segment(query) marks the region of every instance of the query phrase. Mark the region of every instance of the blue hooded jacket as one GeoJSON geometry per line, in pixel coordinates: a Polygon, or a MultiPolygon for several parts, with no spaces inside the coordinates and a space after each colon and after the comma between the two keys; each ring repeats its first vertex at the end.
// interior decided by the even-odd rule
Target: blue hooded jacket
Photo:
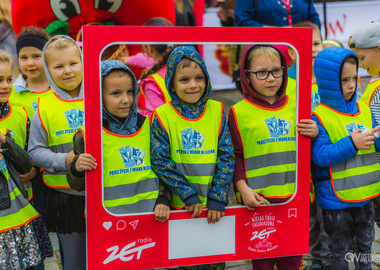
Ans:
{"type": "MultiPolygon", "coordinates": [[[[315,187],[317,204],[323,209],[343,209],[353,207],[361,207],[368,203],[368,201],[358,202],[345,202],[341,200],[335,195],[330,178],[329,167],[347,161],[356,155],[358,151],[352,140],[351,136],[347,136],[332,144],[330,140],[329,135],[316,116],[312,114],[312,119],[318,124],[319,134],[316,140],[312,141],[311,149],[312,153],[312,162],[311,167],[315,187]]],[[[345,101],[342,94],[341,83],[341,75],[344,62],[349,57],[354,57],[358,64],[358,59],[356,55],[353,51],[343,48],[337,47],[329,47],[318,54],[315,60],[314,69],[317,81],[319,94],[322,103],[342,113],[355,114],[359,112],[356,100],[356,91],[349,101],[345,101]]],[[[379,142],[375,140],[376,150],[379,142]]]]}
{"type": "MultiPolygon", "coordinates": [[[[172,98],[171,104],[180,114],[186,118],[193,119],[200,117],[209,98],[212,90],[209,76],[204,61],[197,51],[191,46],[183,46],[175,49],[171,54],[167,63],[167,69],[165,79],[166,86],[172,98]],[[183,58],[187,58],[198,64],[203,70],[206,77],[206,87],[204,95],[196,103],[192,104],[181,101],[175,92],[171,91],[171,83],[174,78],[177,66],[183,58]]],[[[187,206],[197,203],[201,203],[196,190],[193,185],[189,183],[185,176],[175,168],[175,164],[171,159],[170,150],[169,137],[157,118],[153,116],[151,128],[151,159],[152,167],[158,176],[160,180],[167,184],[174,193],[179,195],[183,202],[187,206]]],[[[231,137],[224,112],[223,117],[221,131],[218,140],[218,147],[216,167],[214,178],[209,191],[208,198],[208,209],[213,210],[223,211],[227,203],[230,184],[233,176],[234,160],[234,155],[231,137]]]]}

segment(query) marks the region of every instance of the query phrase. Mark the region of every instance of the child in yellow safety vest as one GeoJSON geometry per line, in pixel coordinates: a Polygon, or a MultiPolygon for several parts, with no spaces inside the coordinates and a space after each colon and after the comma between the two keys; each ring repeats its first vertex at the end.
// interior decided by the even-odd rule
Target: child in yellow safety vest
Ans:
{"type": "Polygon", "coordinates": [[[374,136],[380,129],[373,120],[369,106],[364,102],[356,101],[358,59],[355,53],[347,49],[336,47],[330,47],[325,49],[316,57],[314,66],[321,102],[313,112],[312,118],[316,121],[319,131],[319,136],[312,143],[312,161],[311,166],[316,195],[316,202],[321,207],[325,231],[329,235],[330,265],[331,269],[348,269],[347,255],[353,246],[356,269],[371,269],[371,262],[368,258],[374,238],[374,212],[371,200],[380,194],[380,167],[375,151],[380,149],[378,139],[374,141],[374,136]]]}
{"type": "Polygon", "coordinates": [[[10,54],[4,51],[0,50],[0,89],[1,93],[0,102],[1,111],[0,132],[0,269],[27,269],[38,264],[41,259],[38,241],[35,234],[34,224],[39,215],[33,207],[28,201],[28,194],[24,187],[19,174],[26,174],[32,169],[32,161],[23,148],[25,144],[27,115],[24,109],[13,106],[9,106],[8,99],[12,89],[12,85],[15,68],[10,54]]]}
{"type": "Polygon", "coordinates": [[[57,232],[64,255],[64,269],[86,269],[86,242],[84,212],[84,192],[78,192],[70,188],[66,179],[66,167],[72,160],[74,156],[72,139],[74,134],[83,127],[84,119],[83,86],[82,82],[83,70],[81,52],[79,47],[74,40],[66,36],[55,36],[46,43],[43,52],[43,60],[46,74],[50,85],[53,91],[39,99],[37,112],[34,114],[31,125],[28,151],[35,164],[43,169],[43,180],[47,187],[45,195],[45,207],[48,231],[57,232]]]}
{"type": "MultiPolygon", "coordinates": [[[[370,107],[374,120],[378,124],[380,124],[380,22],[372,22],[361,27],[352,33],[348,42],[349,47],[358,55],[359,63],[359,67],[363,68],[372,77],[367,87],[360,100],[366,102],[370,107]]],[[[378,197],[373,200],[375,211],[375,222],[380,228],[380,198],[378,197]]],[[[378,158],[380,162],[380,155],[378,152],[378,158]]]]}
{"type": "MultiPolygon", "coordinates": [[[[234,159],[231,138],[221,103],[209,99],[212,91],[210,80],[204,61],[196,50],[191,46],[184,46],[175,48],[168,60],[165,82],[171,97],[171,102],[163,105],[154,111],[151,129],[152,144],[151,149],[152,167],[161,181],[168,185],[172,192],[171,206],[175,209],[186,209],[190,212],[192,218],[199,216],[204,208],[208,207],[207,216],[208,223],[218,222],[224,215],[226,205],[233,172],[234,159]]],[[[209,269],[218,269],[224,266],[218,265],[209,266],[209,269]]],[[[190,269],[197,269],[195,266],[190,269]]]]}
{"type": "MultiPolygon", "coordinates": [[[[17,35],[16,45],[20,70],[21,74],[17,78],[13,85],[12,94],[9,99],[10,105],[23,106],[27,111],[29,120],[31,120],[38,106],[38,99],[53,91],[50,87],[46,76],[42,58],[42,51],[44,46],[50,37],[44,29],[35,27],[26,27],[17,35]]],[[[44,200],[44,196],[46,187],[42,179],[42,174],[39,167],[34,166],[30,172],[21,176],[23,182],[32,186],[28,191],[32,204],[45,221],[44,200]]],[[[41,244],[41,251],[46,251],[42,246],[46,246],[49,252],[42,252],[42,257],[41,266],[43,266],[44,259],[53,255],[50,241],[44,225],[42,218],[40,226],[44,228],[45,233],[38,234],[44,239],[41,244]]],[[[28,132],[29,134],[29,125],[28,132]]]]}
{"type": "MultiPolygon", "coordinates": [[[[285,57],[278,48],[268,45],[257,46],[249,45],[244,49],[241,65],[241,79],[244,99],[231,107],[228,120],[235,152],[235,162],[234,183],[238,193],[236,198],[243,203],[248,210],[252,210],[256,207],[265,203],[265,199],[271,203],[287,201],[295,192],[296,145],[296,127],[300,134],[314,138],[319,134],[315,122],[309,119],[303,119],[296,125],[296,100],[295,95],[287,95],[286,91],[287,83],[287,65],[285,57]],[[278,137],[280,140],[271,140],[278,137]]],[[[297,269],[301,267],[302,255],[278,258],[257,260],[252,261],[253,269],[266,270],[272,269],[276,263],[279,269],[297,269]]]]}
{"type": "MultiPolygon", "coordinates": [[[[157,177],[150,167],[150,124],[149,117],[137,113],[136,98],[138,91],[136,78],[130,69],[118,60],[107,60],[101,62],[102,88],[102,96],[103,106],[102,110],[103,136],[103,177],[104,205],[109,212],[116,214],[127,214],[154,211],[156,220],[164,222],[170,217],[170,193],[164,186],[160,185],[157,177]]],[[[72,163],[68,167],[68,182],[72,188],[80,191],[85,189],[85,171],[95,169],[97,164],[92,155],[84,152],[84,141],[82,133],[77,133],[74,137],[74,150],[75,156],[72,163]]]]}

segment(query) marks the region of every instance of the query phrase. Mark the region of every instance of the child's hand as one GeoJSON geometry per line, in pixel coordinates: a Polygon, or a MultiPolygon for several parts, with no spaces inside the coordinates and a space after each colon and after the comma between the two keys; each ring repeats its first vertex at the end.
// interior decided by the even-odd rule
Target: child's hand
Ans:
{"type": "Polygon", "coordinates": [[[170,210],[169,206],[168,206],[164,204],[157,204],[154,209],[154,212],[155,218],[157,221],[164,222],[168,220],[170,216],[170,210]]]}
{"type": "Polygon", "coordinates": [[[248,186],[246,181],[244,180],[240,180],[236,182],[236,184],[237,190],[241,193],[241,198],[247,210],[254,210],[254,206],[255,207],[259,206],[264,203],[264,201],[263,197],[256,193],[253,189],[248,186]]]}
{"type": "Polygon", "coordinates": [[[297,124],[297,131],[300,132],[301,135],[308,136],[311,138],[316,138],[318,135],[319,131],[317,125],[315,121],[310,119],[301,119],[299,124],[298,122],[297,124]]]}
{"type": "Polygon", "coordinates": [[[360,129],[356,129],[351,133],[351,137],[355,145],[358,150],[370,150],[372,145],[374,145],[374,137],[371,132],[362,132],[362,130],[360,129]]]}
{"type": "Polygon", "coordinates": [[[75,169],[79,172],[85,171],[83,170],[90,171],[96,169],[97,165],[96,161],[95,160],[91,154],[83,153],[82,155],[81,153],[75,163],[75,169]]]}
{"type": "Polygon", "coordinates": [[[34,168],[36,167],[32,167],[32,168],[28,173],[24,174],[20,174],[20,177],[22,182],[26,182],[30,180],[36,176],[37,172],[38,171],[34,168]]]}
{"type": "Polygon", "coordinates": [[[378,125],[378,126],[373,129],[372,129],[371,133],[373,134],[375,138],[379,138],[380,136],[379,132],[380,134],[380,125],[378,125]]]}
{"type": "Polygon", "coordinates": [[[200,215],[201,215],[202,211],[202,204],[200,203],[195,203],[197,204],[193,204],[189,206],[184,207],[189,211],[193,213],[191,217],[192,218],[194,218],[200,215]]]}
{"type": "Polygon", "coordinates": [[[0,143],[5,143],[6,142],[6,138],[4,134],[0,132],[0,143]]]}
{"type": "Polygon", "coordinates": [[[208,210],[207,219],[207,220],[209,224],[211,223],[215,223],[219,221],[223,216],[224,218],[225,212],[214,210],[208,210]]]}
{"type": "Polygon", "coordinates": [[[126,65],[128,65],[129,60],[130,56],[122,56],[117,59],[126,65]]]}
{"type": "Polygon", "coordinates": [[[72,161],[75,155],[73,150],[71,151],[70,152],[66,154],[65,163],[66,168],[72,161]]]}

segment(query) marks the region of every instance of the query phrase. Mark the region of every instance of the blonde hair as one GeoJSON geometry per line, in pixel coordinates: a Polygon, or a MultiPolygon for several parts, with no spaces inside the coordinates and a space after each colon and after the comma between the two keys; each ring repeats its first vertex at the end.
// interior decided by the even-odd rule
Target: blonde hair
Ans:
{"type": "Polygon", "coordinates": [[[44,57],[46,62],[47,62],[48,54],[51,53],[52,50],[62,50],[70,47],[74,47],[78,49],[78,52],[80,56],[80,52],[79,48],[75,42],[71,39],[64,36],[55,36],[49,41],[44,50],[44,57]]]}
{"type": "Polygon", "coordinates": [[[263,56],[267,56],[273,61],[279,59],[281,63],[281,57],[278,51],[274,48],[270,46],[263,46],[259,45],[254,47],[249,51],[246,62],[245,63],[245,68],[248,69],[252,61],[257,57],[263,56]]]}
{"type": "Polygon", "coordinates": [[[11,66],[11,70],[14,78],[18,76],[18,69],[16,64],[11,55],[11,54],[6,51],[2,50],[0,50],[0,64],[9,64],[11,66]]]}
{"type": "Polygon", "coordinates": [[[2,0],[4,1],[0,1],[0,23],[5,22],[11,27],[12,27],[11,9],[11,1],[9,0],[2,0]]]}

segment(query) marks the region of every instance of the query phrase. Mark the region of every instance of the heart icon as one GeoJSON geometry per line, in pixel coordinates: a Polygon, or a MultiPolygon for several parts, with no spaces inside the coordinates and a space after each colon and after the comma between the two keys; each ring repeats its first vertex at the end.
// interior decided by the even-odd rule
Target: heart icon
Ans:
{"type": "Polygon", "coordinates": [[[112,225],[112,222],[105,222],[104,221],[103,226],[106,230],[109,230],[112,225]]]}

